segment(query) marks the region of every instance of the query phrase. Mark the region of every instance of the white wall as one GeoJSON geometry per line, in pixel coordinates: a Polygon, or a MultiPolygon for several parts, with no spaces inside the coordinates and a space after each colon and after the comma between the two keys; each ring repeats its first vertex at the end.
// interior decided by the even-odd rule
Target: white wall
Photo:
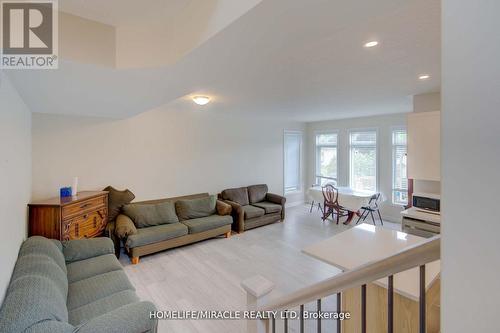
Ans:
{"type": "Polygon", "coordinates": [[[498,35],[500,24],[498,17],[500,2],[496,0],[477,1],[463,0],[443,0],[443,71],[442,96],[443,100],[442,121],[442,307],[442,333],[499,332],[500,290],[498,286],[500,279],[500,219],[498,214],[500,179],[500,133],[499,129],[500,85],[500,45],[498,35]]]}
{"type": "Polygon", "coordinates": [[[103,118],[77,117],[33,114],[33,195],[35,199],[57,195],[61,186],[70,185],[73,177],[78,176],[80,180],[80,189],[100,189],[110,184],[118,188],[129,188],[135,193],[138,200],[158,198],[203,192],[217,193],[225,188],[248,185],[255,183],[268,183],[271,192],[283,193],[283,137],[285,129],[302,129],[303,125],[258,118],[245,118],[217,111],[217,106],[207,108],[194,109],[178,107],[174,109],[165,107],[150,111],[129,119],[117,120],[103,118]]]}
{"type": "Polygon", "coordinates": [[[137,24],[117,26],[117,67],[122,68],[129,68],[163,66],[172,64],[222,30],[261,2],[263,0],[205,0],[203,1],[189,1],[177,14],[167,18],[161,22],[154,21],[150,22],[138,21],[137,24]]]}
{"type": "Polygon", "coordinates": [[[11,275],[17,256],[20,245],[26,236],[27,224],[27,205],[30,200],[31,190],[31,114],[5,75],[0,70],[0,231],[0,304],[3,299],[6,288],[10,280],[11,275]]]}
{"type": "Polygon", "coordinates": [[[403,207],[392,205],[392,129],[402,127],[406,127],[407,118],[406,114],[397,114],[393,115],[378,116],[307,123],[307,136],[308,154],[306,159],[307,163],[307,185],[315,184],[315,133],[317,132],[333,130],[338,132],[339,136],[338,155],[338,161],[339,184],[343,186],[349,186],[349,131],[352,129],[377,129],[378,133],[378,179],[379,189],[385,196],[388,200],[382,205],[381,212],[384,219],[400,222],[401,218],[399,213],[403,207]]]}
{"type": "MultiPolygon", "coordinates": [[[[440,92],[435,92],[433,93],[428,93],[416,95],[413,98],[413,111],[417,113],[424,112],[441,111],[441,96],[440,92]]],[[[420,180],[416,179],[414,182],[414,192],[419,193],[424,193],[441,194],[441,183],[438,181],[420,180]]]]}

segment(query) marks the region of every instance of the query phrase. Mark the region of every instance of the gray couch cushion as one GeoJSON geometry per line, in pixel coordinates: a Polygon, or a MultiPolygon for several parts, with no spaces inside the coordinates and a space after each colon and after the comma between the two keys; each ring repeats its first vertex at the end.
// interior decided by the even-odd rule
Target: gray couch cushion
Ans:
{"type": "Polygon", "coordinates": [[[105,273],[122,269],[121,265],[114,254],[108,254],[83,260],[71,263],[67,265],[67,279],[69,283],[76,282],[93,276],[105,273]]]}
{"type": "Polygon", "coordinates": [[[97,237],[97,238],[85,239],[79,239],[67,241],[63,242],[63,251],[66,263],[69,263],[94,257],[107,254],[115,254],[114,244],[109,237],[97,237]]]}
{"type": "Polygon", "coordinates": [[[249,204],[253,204],[265,200],[266,196],[268,192],[268,186],[265,184],[260,184],[258,185],[253,185],[248,187],[249,204]]]}
{"type": "Polygon", "coordinates": [[[53,259],[45,254],[28,254],[18,258],[14,271],[11,278],[14,281],[25,276],[29,276],[33,275],[46,278],[54,282],[54,287],[58,289],[63,299],[67,298],[68,288],[68,282],[66,274],[53,259]]]}
{"type": "Polygon", "coordinates": [[[195,219],[188,220],[181,222],[188,227],[190,234],[198,233],[218,228],[227,225],[231,225],[233,221],[231,216],[210,215],[212,216],[195,219]]]}
{"type": "Polygon", "coordinates": [[[223,190],[221,194],[223,199],[225,200],[229,200],[237,203],[243,206],[248,205],[249,203],[248,191],[246,187],[243,187],[239,188],[235,188],[223,190]]]}
{"type": "Polygon", "coordinates": [[[167,202],[152,204],[132,204],[124,206],[123,210],[125,215],[131,218],[134,223],[138,228],[142,228],[160,225],[170,223],[178,223],[179,221],[175,211],[175,206],[173,202],[167,202]]]}
{"type": "Polygon", "coordinates": [[[254,204],[252,205],[263,209],[264,209],[266,214],[277,213],[281,212],[282,208],[282,206],[277,204],[266,201],[262,201],[254,204]]]}
{"type": "Polygon", "coordinates": [[[23,333],[43,333],[47,332],[54,333],[75,333],[75,327],[67,322],[62,322],[54,320],[49,320],[47,321],[43,321],[38,323],[23,331],[23,333]]]}
{"type": "Polygon", "coordinates": [[[178,217],[180,221],[205,217],[212,215],[216,213],[216,195],[211,195],[204,198],[195,199],[187,200],[178,200],[175,204],[176,212],[178,217]]]}
{"type": "Polygon", "coordinates": [[[176,223],[172,224],[167,224],[151,227],[146,228],[138,229],[136,234],[128,236],[126,243],[126,247],[132,248],[140,246],[154,243],[174,238],[183,236],[188,234],[188,228],[184,224],[180,223],[176,223]]]}
{"type": "Polygon", "coordinates": [[[45,254],[55,260],[59,267],[66,273],[66,268],[65,259],[63,254],[60,249],[60,242],[51,240],[40,236],[34,236],[27,239],[22,245],[19,252],[19,257],[29,254],[45,254]]]}
{"type": "Polygon", "coordinates": [[[252,205],[245,205],[247,206],[243,206],[242,208],[244,212],[244,218],[246,219],[250,219],[260,217],[264,215],[265,215],[265,210],[261,208],[256,207],[252,205]]]}
{"type": "Polygon", "coordinates": [[[35,275],[24,275],[11,282],[5,297],[0,313],[0,332],[4,333],[19,332],[23,332],[28,328],[38,323],[54,320],[64,322],[68,322],[68,314],[66,306],[66,299],[61,293],[60,289],[53,280],[43,276],[35,275]]]}
{"type": "Polygon", "coordinates": [[[150,333],[157,332],[157,327],[158,321],[149,318],[149,314],[157,309],[153,303],[142,301],[125,305],[103,314],[79,326],[78,327],[78,333],[93,333],[100,332],[113,333],[136,332],[150,333]]]}
{"type": "Polygon", "coordinates": [[[122,291],[103,298],[70,311],[69,314],[69,323],[76,326],[81,324],[94,318],[98,316],[111,311],[120,307],[134,302],[138,302],[139,300],[134,291],[128,290],[122,291]]]}
{"type": "Polygon", "coordinates": [[[135,290],[123,270],[119,270],[106,273],[95,276],[69,284],[67,303],[67,307],[70,311],[82,306],[96,301],[100,299],[125,290],[135,290]]]}

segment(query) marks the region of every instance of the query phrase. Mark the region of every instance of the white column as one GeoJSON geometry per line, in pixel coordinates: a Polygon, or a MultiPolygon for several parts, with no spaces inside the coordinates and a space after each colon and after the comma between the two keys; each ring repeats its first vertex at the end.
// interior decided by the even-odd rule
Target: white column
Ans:
{"type": "MultiPolygon", "coordinates": [[[[259,275],[244,280],[241,283],[242,288],[247,292],[247,306],[248,310],[256,310],[258,302],[262,302],[267,294],[271,292],[274,287],[274,283],[259,275]]],[[[258,333],[261,327],[260,331],[264,331],[258,320],[247,320],[247,333],[258,333]]]]}

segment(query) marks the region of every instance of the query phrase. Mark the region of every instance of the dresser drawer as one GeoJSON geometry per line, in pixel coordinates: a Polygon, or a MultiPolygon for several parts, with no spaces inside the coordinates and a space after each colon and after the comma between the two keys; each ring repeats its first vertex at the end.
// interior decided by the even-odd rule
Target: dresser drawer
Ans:
{"type": "Polygon", "coordinates": [[[68,219],[73,217],[77,215],[81,215],[90,212],[95,211],[107,205],[106,200],[107,196],[100,196],[72,204],[67,205],[62,207],[62,219],[68,219]]]}
{"type": "Polygon", "coordinates": [[[100,210],[78,216],[72,219],[66,220],[63,223],[62,239],[67,240],[89,238],[100,236],[103,232],[107,222],[107,209],[104,208],[100,210]]]}

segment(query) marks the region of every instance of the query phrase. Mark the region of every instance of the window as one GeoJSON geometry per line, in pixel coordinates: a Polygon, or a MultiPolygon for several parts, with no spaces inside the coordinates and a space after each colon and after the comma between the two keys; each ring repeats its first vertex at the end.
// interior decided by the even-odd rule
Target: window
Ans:
{"type": "Polygon", "coordinates": [[[377,131],[354,131],[350,133],[350,186],[355,189],[362,190],[376,191],[377,187],[377,131]]]}
{"type": "Polygon", "coordinates": [[[392,131],[392,154],[393,174],[392,197],[393,204],[400,205],[408,205],[408,191],[407,168],[407,133],[405,129],[397,129],[392,131]]]}
{"type": "Polygon", "coordinates": [[[284,175],[285,193],[293,192],[300,190],[301,174],[300,168],[301,160],[301,151],[302,133],[294,131],[286,131],[284,137],[284,175]]]}
{"type": "Polygon", "coordinates": [[[315,167],[316,184],[323,186],[330,181],[336,185],[338,176],[337,171],[337,145],[338,137],[337,133],[325,133],[316,135],[316,169],[315,167]]]}

